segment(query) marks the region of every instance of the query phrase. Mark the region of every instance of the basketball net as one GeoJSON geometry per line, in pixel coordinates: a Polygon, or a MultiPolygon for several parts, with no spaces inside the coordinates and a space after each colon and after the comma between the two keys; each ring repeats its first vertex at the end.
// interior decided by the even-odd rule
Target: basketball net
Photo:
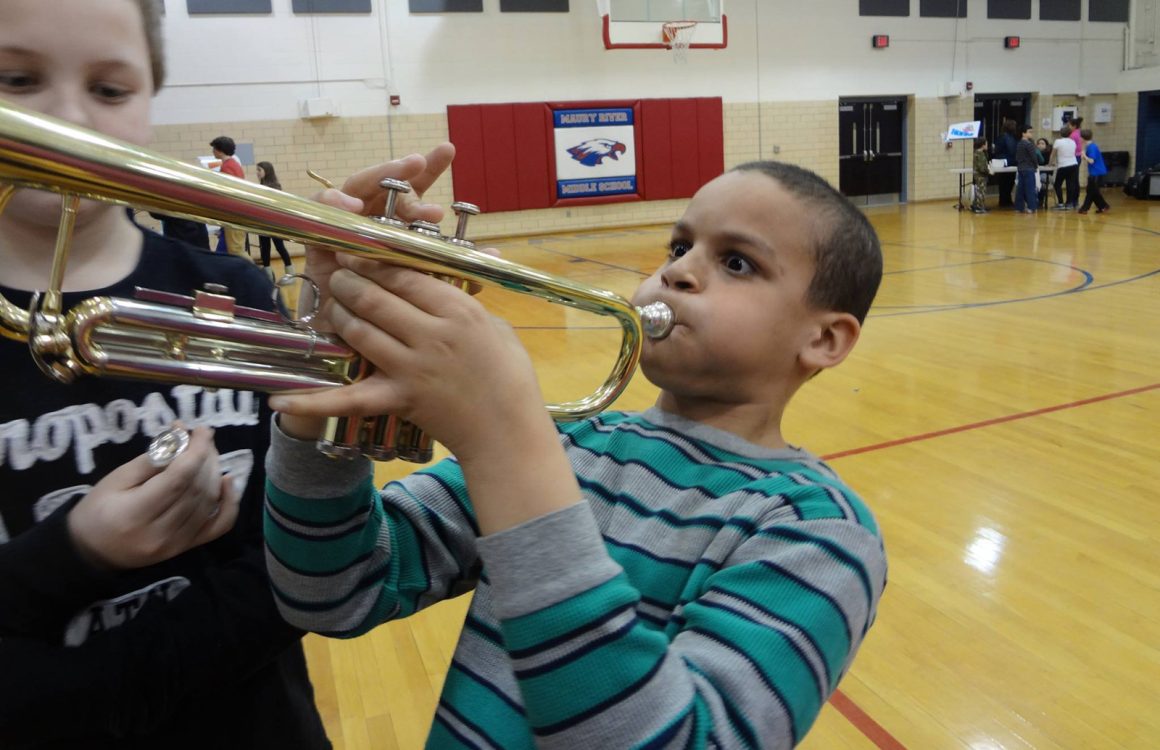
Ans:
{"type": "Polygon", "coordinates": [[[674,62],[683,63],[687,61],[687,56],[694,34],[697,23],[696,21],[679,21],[677,22],[667,22],[663,24],[662,29],[663,39],[673,52],[674,62]]]}

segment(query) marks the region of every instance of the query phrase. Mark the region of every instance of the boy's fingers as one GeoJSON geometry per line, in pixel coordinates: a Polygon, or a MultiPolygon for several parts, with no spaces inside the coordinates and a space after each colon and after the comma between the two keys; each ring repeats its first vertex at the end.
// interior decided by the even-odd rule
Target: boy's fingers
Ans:
{"type": "Polygon", "coordinates": [[[428,274],[398,265],[348,256],[339,256],[338,263],[353,273],[336,272],[331,281],[332,293],[354,311],[375,322],[390,326],[391,316],[406,312],[397,306],[389,314],[367,302],[372,300],[377,304],[390,305],[387,295],[375,295],[374,287],[378,287],[412,307],[436,318],[448,317],[454,305],[466,299],[458,287],[428,274]],[[357,302],[359,295],[364,295],[364,303],[357,302]]]}
{"type": "MultiPolygon", "coordinates": [[[[414,313],[414,308],[400,307],[401,311],[395,320],[388,318],[392,326],[388,331],[352,313],[344,307],[336,304],[332,308],[331,313],[336,333],[351,347],[357,351],[377,369],[387,373],[393,372],[407,366],[410,348],[423,340],[424,336],[418,326],[408,325],[405,316],[414,313]],[[406,341],[403,336],[410,337],[406,341]]],[[[402,302],[396,298],[384,295],[390,300],[402,302]]]]}
{"type": "Polygon", "coordinates": [[[126,490],[139,486],[162,472],[163,468],[154,465],[147,454],[142,454],[136,458],[116,468],[107,475],[106,480],[115,483],[116,487],[126,490]]]}
{"type": "Polygon", "coordinates": [[[385,205],[387,192],[380,184],[383,179],[389,178],[410,181],[422,172],[426,165],[425,158],[417,154],[413,154],[394,161],[369,167],[357,172],[345,181],[342,192],[359,197],[365,202],[361,213],[368,214],[381,213],[385,205]]]}
{"type": "Polygon", "coordinates": [[[353,213],[361,213],[364,207],[364,201],[356,196],[335,188],[329,188],[313,195],[313,200],[322,204],[338,208],[349,211],[353,213]]]}
{"type": "Polygon", "coordinates": [[[441,143],[425,156],[426,164],[423,170],[410,181],[417,197],[422,197],[431,186],[447,169],[453,161],[455,154],[455,147],[450,143],[441,143]]]}
{"type": "Polygon", "coordinates": [[[406,345],[413,346],[427,336],[423,310],[413,305],[405,292],[401,294],[381,280],[344,270],[338,270],[331,279],[332,307],[328,309],[328,318],[341,338],[348,344],[365,355],[371,354],[360,347],[373,342],[374,334],[379,331],[395,338],[406,345]],[[357,341],[347,336],[358,337],[357,341]]]}
{"type": "Polygon", "coordinates": [[[205,427],[199,427],[191,431],[189,446],[168,465],[162,468],[155,468],[156,473],[140,484],[150,493],[169,500],[158,503],[153,518],[158,518],[172,511],[175,499],[181,496],[184,491],[195,483],[197,475],[204,470],[207,455],[214,450],[212,429],[205,427]]]}
{"type": "Polygon", "coordinates": [[[221,494],[215,507],[211,510],[196,537],[194,547],[218,538],[231,529],[236,521],[240,508],[240,494],[236,491],[232,477],[226,475],[221,477],[221,494]]]}
{"type": "Polygon", "coordinates": [[[390,384],[380,379],[367,379],[347,386],[306,394],[299,393],[271,396],[269,403],[273,410],[294,415],[308,417],[350,416],[376,416],[395,412],[399,403],[399,399],[390,384]]]}

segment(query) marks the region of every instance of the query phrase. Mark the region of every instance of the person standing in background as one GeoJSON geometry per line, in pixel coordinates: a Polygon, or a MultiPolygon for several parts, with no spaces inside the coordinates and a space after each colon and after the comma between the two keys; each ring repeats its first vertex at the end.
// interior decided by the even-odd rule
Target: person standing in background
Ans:
{"type": "MultiPolygon", "coordinates": [[[[235,155],[236,145],[233,139],[223,135],[212,140],[210,144],[214,157],[221,160],[220,172],[241,179],[245,180],[245,173],[240,161],[235,155]]],[[[222,230],[226,248],[228,253],[249,259],[249,255],[246,248],[246,232],[241,229],[223,225],[222,230]]]]}
{"type": "Polygon", "coordinates": [[[1056,210],[1074,210],[1078,201],[1078,169],[1077,152],[1075,142],[1069,137],[1070,127],[1065,123],[1061,128],[1060,136],[1052,145],[1051,160],[1056,167],[1055,182],[1055,192],[1057,199],[1056,210]],[[1066,183],[1066,202],[1064,198],[1064,189],[1066,183]]]}
{"type": "Polygon", "coordinates": [[[1033,132],[1031,126],[1026,126],[1022,129],[1021,138],[1016,148],[1017,181],[1014,207],[1017,213],[1034,214],[1038,206],[1037,174],[1038,164],[1037,152],[1033,140],[1033,132]]]}
{"type": "Polygon", "coordinates": [[[987,213],[985,206],[985,198],[989,173],[989,164],[987,156],[987,140],[983,138],[976,138],[974,142],[973,169],[974,187],[972,205],[972,212],[978,214],[987,213]]]}
{"type": "Polygon", "coordinates": [[[1088,166],[1088,179],[1085,200],[1078,213],[1087,214],[1093,202],[1097,205],[1097,213],[1105,213],[1111,209],[1101,192],[1102,183],[1108,171],[1099,148],[1093,140],[1093,132],[1089,129],[1082,129],[1081,134],[1084,145],[1082,156],[1084,161],[1088,166]]]}
{"type": "Polygon", "coordinates": [[[1075,144],[1077,157],[1083,154],[1084,145],[1082,135],[1082,126],[1084,121],[1083,117],[1076,116],[1071,119],[1068,124],[1070,129],[1069,136],[1075,144]]]}
{"type": "MultiPolygon", "coordinates": [[[[1016,122],[1004,118],[1000,133],[994,144],[993,159],[1003,159],[1006,166],[1015,166],[1017,140],[1016,129],[1016,122]]],[[[1015,181],[1015,174],[1008,172],[999,172],[996,176],[999,189],[999,208],[1012,207],[1012,193],[1015,181]]]]}
{"type": "MultiPolygon", "coordinates": [[[[1050,164],[1052,148],[1045,138],[1040,138],[1036,140],[1036,154],[1039,166],[1046,166],[1050,164]]],[[[1051,171],[1045,171],[1040,174],[1038,192],[1039,190],[1039,204],[1040,208],[1046,208],[1048,191],[1051,187],[1052,175],[1051,171]]]]}
{"type": "Polygon", "coordinates": [[[1036,148],[1039,153],[1038,158],[1040,165],[1045,165],[1049,164],[1052,150],[1051,146],[1045,138],[1039,138],[1036,142],[1036,148]]]}
{"type": "MultiPolygon", "coordinates": [[[[284,267],[284,274],[290,274],[295,273],[283,238],[264,235],[259,235],[260,265],[269,272],[271,257],[271,242],[277,251],[284,267]]],[[[277,177],[274,167],[270,161],[262,161],[257,163],[256,170],[259,183],[265,186],[281,191],[282,187],[277,177]]]]}

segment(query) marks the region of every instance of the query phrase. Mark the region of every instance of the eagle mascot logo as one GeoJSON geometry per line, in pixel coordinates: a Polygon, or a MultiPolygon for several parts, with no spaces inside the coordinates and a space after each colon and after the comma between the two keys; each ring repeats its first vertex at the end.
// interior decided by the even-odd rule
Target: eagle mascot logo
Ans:
{"type": "Polygon", "coordinates": [[[605,158],[619,159],[619,155],[627,150],[624,144],[608,138],[593,138],[568,149],[568,153],[576,160],[587,166],[596,166],[602,164],[605,158]]]}

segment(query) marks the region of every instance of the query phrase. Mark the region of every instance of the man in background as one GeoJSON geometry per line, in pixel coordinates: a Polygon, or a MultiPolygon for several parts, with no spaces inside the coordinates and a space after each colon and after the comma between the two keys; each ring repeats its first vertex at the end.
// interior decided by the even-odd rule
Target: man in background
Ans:
{"type": "MultiPolygon", "coordinates": [[[[244,169],[235,154],[236,150],[236,145],[233,139],[223,135],[212,140],[210,144],[214,157],[221,160],[220,170],[222,174],[227,174],[240,179],[245,179],[244,169]]],[[[246,234],[244,230],[222,225],[222,232],[228,253],[250,259],[246,247],[246,234]]]]}

